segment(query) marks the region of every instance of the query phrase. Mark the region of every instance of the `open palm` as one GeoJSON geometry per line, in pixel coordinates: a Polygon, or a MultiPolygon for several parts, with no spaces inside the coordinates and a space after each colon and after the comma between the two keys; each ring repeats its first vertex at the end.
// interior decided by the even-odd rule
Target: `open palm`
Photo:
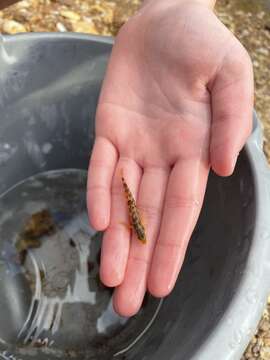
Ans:
{"type": "Polygon", "coordinates": [[[114,296],[114,308],[122,315],[130,316],[138,312],[147,288],[155,297],[167,296],[173,288],[181,267],[187,246],[202,207],[210,166],[220,175],[226,176],[232,173],[238,154],[251,130],[253,89],[251,64],[248,55],[241,45],[207,7],[195,3],[183,4],[173,0],[169,6],[160,0],[153,5],[146,6],[121,29],[114,46],[98,105],[96,123],[96,138],[89,169],[88,192],[88,206],[92,225],[98,230],[106,230],[103,240],[101,263],[101,280],[108,286],[117,287],[114,296]],[[143,246],[124,224],[129,222],[127,206],[121,181],[121,168],[146,223],[147,244],[143,246]]]}

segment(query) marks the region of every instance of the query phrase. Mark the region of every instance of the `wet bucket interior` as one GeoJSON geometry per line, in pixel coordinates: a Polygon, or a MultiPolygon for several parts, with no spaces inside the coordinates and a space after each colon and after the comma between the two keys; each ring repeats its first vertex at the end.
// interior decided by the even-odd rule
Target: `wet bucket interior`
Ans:
{"type": "Polygon", "coordinates": [[[0,110],[0,284],[0,359],[12,355],[16,359],[75,359],[108,360],[113,358],[142,360],[189,359],[197,352],[215,330],[237,292],[252,242],[256,209],[253,177],[248,158],[244,151],[240,156],[236,171],[230,178],[223,179],[211,174],[203,209],[190,243],[184,266],[173,293],[163,301],[147,296],[140,314],[130,319],[123,318],[114,313],[111,304],[112,290],[104,287],[99,280],[98,273],[100,242],[102,235],[89,228],[86,211],[85,196],[87,168],[94,137],[94,120],[97,101],[111,46],[105,42],[78,38],[55,38],[51,36],[30,37],[23,36],[7,42],[1,49],[0,110]]]}

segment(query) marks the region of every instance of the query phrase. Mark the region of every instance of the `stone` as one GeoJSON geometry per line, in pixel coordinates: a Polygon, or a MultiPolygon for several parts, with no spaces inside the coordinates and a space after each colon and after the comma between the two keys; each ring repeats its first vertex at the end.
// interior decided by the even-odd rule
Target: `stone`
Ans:
{"type": "Polygon", "coordinates": [[[66,32],[67,30],[65,26],[66,25],[61,24],[63,23],[58,22],[56,25],[57,30],[60,32],[66,32]]]}
{"type": "Polygon", "coordinates": [[[270,360],[270,347],[263,347],[265,348],[261,349],[260,354],[261,360],[270,360]]]}
{"type": "Polygon", "coordinates": [[[3,28],[3,32],[9,34],[13,34],[25,32],[27,31],[25,27],[25,26],[18,22],[13,20],[4,20],[2,27],[3,28]]]}
{"type": "Polygon", "coordinates": [[[265,320],[267,319],[262,319],[259,326],[259,329],[265,332],[266,332],[270,329],[270,325],[269,321],[265,320]]]}
{"type": "Polygon", "coordinates": [[[73,11],[67,10],[61,10],[60,13],[60,15],[67,19],[71,20],[72,21],[79,21],[81,17],[79,14],[73,11]]]}
{"type": "Polygon", "coordinates": [[[80,22],[75,22],[72,24],[72,28],[74,32],[88,33],[91,34],[99,34],[99,33],[94,24],[90,22],[78,21],[80,22]]]}
{"type": "Polygon", "coordinates": [[[264,345],[268,347],[270,347],[270,336],[266,336],[268,337],[264,337],[263,341],[264,339],[264,345]]]}
{"type": "Polygon", "coordinates": [[[31,5],[29,1],[25,0],[22,0],[20,1],[16,4],[17,8],[29,8],[31,5]]]}

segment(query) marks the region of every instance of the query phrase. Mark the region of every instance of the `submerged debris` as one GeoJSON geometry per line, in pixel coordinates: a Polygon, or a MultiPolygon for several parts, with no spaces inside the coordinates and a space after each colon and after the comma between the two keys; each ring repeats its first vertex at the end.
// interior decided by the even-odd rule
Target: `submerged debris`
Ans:
{"type": "Polygon", "coordinates": [[[70,246],[74,248],[76,248],[76,244],[72,238],[69,240],[69,242],[70,246]]]}
{"type": "Polygon", "coordinates": [[[18,239],[15,246],[18,252],[20,264],[23,265],[26,255],[28,249],[34,248],[38,248],[41,246],[41,242],[40,238],[45,235],[53,233],[55,229],[54,221],[49,211],[45,209],[39,212],[33,214],[30,218],[26,223],[22,231],[19,235],[18,239]]]}
{"type": "Polygon", "coordinates": [[[39,212],[33,214],[26,224],[22,232],[22,237],[24,238],[35,239],[39,238],[44,235],[51,234],[55,229],[55,225],[52,217],[49,211],[45,209],[39,212]]]}
{"type": "Polygon", "coordinates": [[[40,239],[36,238],[22,238],[24,237],[20,238],[16,244],[16,248],[18,251],[20,253],[30,248],[38,248],[41,246],[41,242],[40,239]]]}

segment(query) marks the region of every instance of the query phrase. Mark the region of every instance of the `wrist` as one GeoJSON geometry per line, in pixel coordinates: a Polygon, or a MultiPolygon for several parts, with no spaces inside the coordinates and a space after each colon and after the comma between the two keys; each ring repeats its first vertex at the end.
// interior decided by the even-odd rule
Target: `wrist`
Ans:
{"type": "MultiPolygon", "coordinates": [[[[190,4],[191,3],[198,3],[206,6],[213,10],[215,6],[216,0],[188,0],[190,1],[184,0],[172,0],[173,2],[184,3],[190,4]]],[[[143,6],[148,4],[151,3],[153,4],[159,0],[143,0],[142,5],[143,6]]],[[[168,0],[168,4],[172,1],[168,0]]]]}

